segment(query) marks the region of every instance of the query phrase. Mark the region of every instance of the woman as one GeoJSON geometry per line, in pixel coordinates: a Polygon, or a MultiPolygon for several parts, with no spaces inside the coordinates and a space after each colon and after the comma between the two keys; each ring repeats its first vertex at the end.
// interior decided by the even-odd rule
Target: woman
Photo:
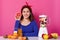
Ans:
{"type": "Polygon", "coordinates": [[[36,23],[33,17],[32,11],[30,7],[31,6],[24,5],[21,10],[21,12],[22,16],[21,16],[20,20],[16,20],[14,32],[16,32],[17,34],[18,28],[22,29],[22,32],[23,36],[29,37],[30,36],[38,36],[38,28],[36,23]]]}

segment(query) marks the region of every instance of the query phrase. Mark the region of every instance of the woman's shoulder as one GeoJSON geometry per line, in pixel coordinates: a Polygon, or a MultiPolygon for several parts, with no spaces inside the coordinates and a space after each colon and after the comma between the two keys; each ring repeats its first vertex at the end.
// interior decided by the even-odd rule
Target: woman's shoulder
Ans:
{"type": "Polygon", "coordinates": [[[16,22],[15,23],[20,25],[20,20],[16,20],[16,22]]]}
{"type": "Polygon", "coordinates": [[[37,22],[34,20],[32,20],[31,23],[33,23],[33,24],[37,22]]]}
{"type": "Polygon", "coordinates": [[[20,20],[17,20],[14,22],[19,23],[20,23],[20,20]]]}

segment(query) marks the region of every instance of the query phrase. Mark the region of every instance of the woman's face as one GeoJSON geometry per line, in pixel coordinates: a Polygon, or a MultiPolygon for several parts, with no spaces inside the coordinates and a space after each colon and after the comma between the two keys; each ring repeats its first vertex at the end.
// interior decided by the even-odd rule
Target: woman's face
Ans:
{"type": "Polygon", "coordinates": [[[22,12],[23,17],[25,18],[29,18],[30,14],[30,10],[28,8],[24,8],[22,12]]]}

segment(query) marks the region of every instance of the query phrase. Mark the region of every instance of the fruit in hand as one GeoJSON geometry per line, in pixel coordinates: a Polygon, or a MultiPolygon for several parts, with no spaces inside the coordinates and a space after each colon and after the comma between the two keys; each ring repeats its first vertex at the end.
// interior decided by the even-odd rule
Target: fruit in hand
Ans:
{"type": "Polygon", "coordinates": [[[21,13],[17,13],[15,17],[18,21],[19,20],[21,15],[19,14],[21,13]]]}

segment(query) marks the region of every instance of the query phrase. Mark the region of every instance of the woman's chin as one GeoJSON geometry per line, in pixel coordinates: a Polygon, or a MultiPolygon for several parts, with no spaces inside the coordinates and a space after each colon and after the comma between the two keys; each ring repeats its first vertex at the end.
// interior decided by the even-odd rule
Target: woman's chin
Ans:
{"type": "Polygon", "coordinates": [[[28,17],[23,17],[26,19],[28,19],[28,17]]]}

